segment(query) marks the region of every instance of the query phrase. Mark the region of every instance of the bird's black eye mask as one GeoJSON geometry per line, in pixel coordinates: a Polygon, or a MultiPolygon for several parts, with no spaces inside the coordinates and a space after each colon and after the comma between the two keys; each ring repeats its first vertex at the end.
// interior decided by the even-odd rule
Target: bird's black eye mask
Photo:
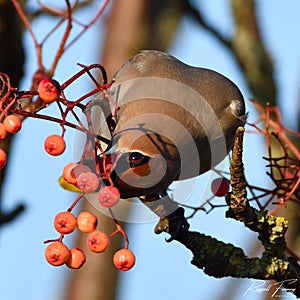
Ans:
{"type": "Polygon", "coordinates": [[[139,152],[135,151],[131,152],[125,153],[124,152],[118,160],[114,169],[111,173],[111,178],[114,183],[117,183],[119,179],[122,174],[130,169],[137,167],[142,166],[146,164],[150,161],[151,157],[145,155],[139,152]]]}
{"type": "Polygon", "coordinates": [[[131,168],[139,166],[149,162],[150,158],[151,157],[147,156],[140,152],[134,151],[129,153],[128,154],[128,161],[131,168]]]}
{"type": "Polygon", "coordinates": [[[112,173],[122,174],[122,173],[127,171],[129,169],[144,165],[150,161],[151,157],[147,156],[142,153],[137,151],[135,151],[131,152],[123,153],[119,158],[116,163],[116,165],[112,173]]]}

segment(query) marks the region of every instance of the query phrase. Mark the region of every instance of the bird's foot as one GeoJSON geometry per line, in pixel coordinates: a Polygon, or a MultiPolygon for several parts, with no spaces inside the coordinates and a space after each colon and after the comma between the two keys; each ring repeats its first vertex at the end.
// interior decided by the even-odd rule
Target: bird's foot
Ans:
{"type": "Polygon", "coordinates": [[[164,217],[160,218],[160,219],[154,230],[156,234],[161,234],[159,233],[166,232],[168,233],[172,236],[168,239],[165,240],[168,242],[170,242],[186,232],[189,228],[189,224],[184,216],[184,210],[181,206],[172,213],[164,217]]]}
{"type": "Polygon", "coordinates": [[[167,240],[169,242],[180,237],[181,236],[185,236],[185,234],[188,230],[190,225],[189,224],[184,216],[184,209],[178,206],[178,203],[171,199],[165,190],[163,190],[158,193],[153,193],[155,194],[145,196],[140,198],[143,203],[157,215],[161,218],[158,223],[155,227],[154,231],[157,235],[163,232],[169,233],[172,237],[167,240]]]}

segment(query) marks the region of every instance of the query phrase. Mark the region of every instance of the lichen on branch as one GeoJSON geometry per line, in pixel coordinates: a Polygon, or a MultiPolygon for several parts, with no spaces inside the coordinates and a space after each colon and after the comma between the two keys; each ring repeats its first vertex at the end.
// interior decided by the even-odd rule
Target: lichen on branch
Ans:
{"type": "MultiPolygon", "coordinates": [[[[251,230],[258,233],[258,238],[261,242],[264,249],[261,257],[248,258],[243,249],[216,239],[198,232],[189,231],[188,228],[183,231],[169,232],[174,239],[181,243],[193,253],[193,258],[191,263],[201,269],[208,275],[213,276],[218,278],[231,276],[238,278],[248,278],[268,280],[272,279],[282,283],[283,287],[292,292],[298,297],[300,297],[300,268],[296,258],[286,256],[286,246],[285,235],[288,228],[286,220],[282,217],[276,217],[270,214],[266,211],[260,211],[251,206],[247,198],[246,186],[242,156],[243,152],[243,140],[244,128],[238,128],[236,132],[235,142],[230,163],[230,182],[233,190],[227,195],[226,200],[228,208],[225,216],[244,223],[245,226],[251,230]]],[[[176,228],[176,226],[171,226],[168,228],[176,228]]]]}

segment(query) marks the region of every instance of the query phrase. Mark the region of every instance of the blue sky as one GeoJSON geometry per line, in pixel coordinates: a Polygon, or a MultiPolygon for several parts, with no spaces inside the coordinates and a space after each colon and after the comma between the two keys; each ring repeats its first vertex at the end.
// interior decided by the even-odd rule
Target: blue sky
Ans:
{"type": "MultiPolygon", "coordinates": [[[[0,278],[1,299],[17,299],[46,300],[61,299],[65,281],[68,273],[65,268],[54,268],[45,263],[43,240],[55,235],[53,227],[53,219],[56,213],[66,209],[72,200],[72,195],[58,187],[57,180],[63,166],[73,158],[73,150],[70,146],[63,156],[54,158],[47,155],[43,150],[44,139],[50,134],[61,132],[59,126],[36,120],[26,120],[14,143],[12,157],[8,172],[10,175],[4,187],[4,208],[10,209],[19,201],[24,201],[28,207],[26,212],[17,221],[2,228],[0,246],[1,259],[0,278]]],[[[230,279],[216,279],[207,276],[190,264],[191,255],[186,249],[176,242],[168,244],[164,241],[165,236],[157,236],[152,232],[155,223],[132,223],[129,227],[129,234],[131,238],[131,249],[136,253],[137,263],[134,269],[122,275],[118,300],[183,299],[195,300],[202,299],[218,299],[230,284],[244,282],[237,292],[238,300],[250,284],[250,280],[230,279]],[[163,282],[157,282],[157,278],[163,278],[163,282]]],[[[300,42],[298,38],[300,25],[298,14],[300,10],[300,2],[296,0],[286,1],[260,0],[258,6],[263,34],[274,59],[281,103],[287,123],[291,125],[296,119],[296,111],[299,107],[300,42]]],[[[188,64],[210,68],[218,71],[232,79],[241,89],[246,99],[250,97],[240,73],[230,55],[209,35],[201,30],[190,19],[184,18],[169,52],[188,64]]],[[[232,220],[224,219],[224,209],[217,209],[207,215],[200,213],[192,220],[192,228],[228,242],[251,249],[252,240],[257,235],[244,229],[242,225],[232,220]]],[[[94,50],[100,48],[102,34],[99,30],[100,23],[80,40],[67,54],[57,69],[56,78],[62,82],[78,70],[77,62],[88,64],[98,62],[99,54],[94,50]],[[95,44],[95,36],[99,37],[95,44]]],[[[245,159],[247,176],[254,182],[264,180],[256,175],[264,163],[260,158],[265,150],[254,136],[246,137],[245,159]]],[[[224,33],[232,31],[232,23],[227,5],[229,1],[219,0],[202,1],[208,18],[215,22],[224,33]]],[[[26,69],[28,78],[23,81],[22,88],[26,90],[29,86],[29,78],[35,70],[35,61],[30,38],[26,36],[24,41],[28,47],[26,69]]],[[[197,203],[208,183],[210,176],[206,173],[196,184],[195,190],[190,198],[190,203],[197,203]]],[[[35,30],[39,27],[40,35],[47,30],[50,19],[34,23],[35,30]]],[[[247,102],[247,108],[250,112],[250,120],[256,117],[252,107],[247,102]]],[[[53,46],[45,50],[45,57],[53,55],[53,46]]],[[[74,135],[70,130],[66,136],[71,145],[74,135]]],[[[88,20],[90,11],[86,10],[81,15],[88,20]]],[[[243,300],[254,299],[254,295],[246,295],[243,300]]],[[[255,295],[255,299],[261,299],[259,295],[255,295]]],[[[73,89],[74,96],[79,92],[73,89]]]]}

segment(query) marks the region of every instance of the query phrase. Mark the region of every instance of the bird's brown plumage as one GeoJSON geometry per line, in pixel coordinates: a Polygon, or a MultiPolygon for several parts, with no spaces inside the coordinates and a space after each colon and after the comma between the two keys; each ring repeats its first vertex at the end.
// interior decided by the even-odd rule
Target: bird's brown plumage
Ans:
{"type": "Polygon", "coordinates": [[[245,124],[246,117],[243,96],[235,84],[227,78],[216,72],[208,69],[192,67],[167,54],[151,50],[141,52],[129,60],[117,72],[111,90],[111,95],[120,107],[117,116],[117,125],[114,132],[112,150],[122,154],[122,167],[118,167],[118,160],[115,164],[114,175],[115,183],[124,198],[147,195],[166,189],[174,181],[194,177],[207,171],[223,160],[232,147],[236,128],[245,124]],[[130,154],[136,152],[148,157],[149,161],[138,164],[130,164],[130,154]]]}

